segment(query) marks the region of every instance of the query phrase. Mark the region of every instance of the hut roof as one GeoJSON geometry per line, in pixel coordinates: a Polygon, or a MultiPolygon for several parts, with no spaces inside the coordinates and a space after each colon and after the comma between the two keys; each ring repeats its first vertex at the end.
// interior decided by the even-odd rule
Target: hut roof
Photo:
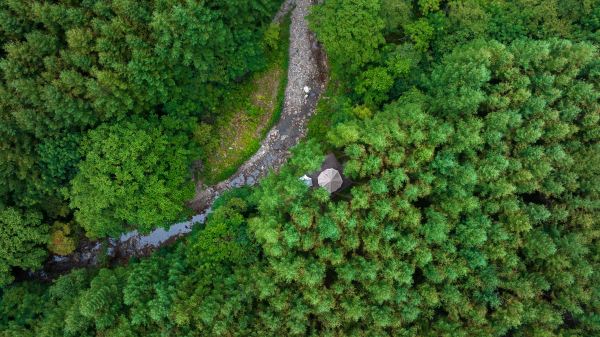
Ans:
{"type": "Polygon", "coordinates": [[[332,168],[328,168],[320,173],[318,177],[318,185],[324,188],[331,193],[336,191],[343,185],[343,180],[338,170],[332,168]]]}
{"type": "Polygon", "coordinates": [[[318,178],[321,173],[322,172],[328,169],[335,169],[339,174],[342,179],[342,185],[337,191],[343,190],[351,185],[351,181],[343,175],[343,167],[337,159],[334,154],[330,153],[325,158],[319,170],[311,173],[309,175],[312,180],[312,186],[319,186],[318,178]]]}

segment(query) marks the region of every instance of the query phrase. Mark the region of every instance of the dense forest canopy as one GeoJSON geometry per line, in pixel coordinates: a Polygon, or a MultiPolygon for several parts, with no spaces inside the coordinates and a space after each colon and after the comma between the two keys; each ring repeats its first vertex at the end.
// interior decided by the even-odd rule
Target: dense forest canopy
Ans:
{"type": "MultiPolygon", "coordinates": [[[[206,224],[179,243],[125,266],[74,271],[48,284],[17,282],[0,290],[0,336],[443,336],[520,337],[597,336],[600,332],[600,1],[553,1],[327,0],[313,8],[309,23],[329,56],[332,81],[312,121],[308,140],[296,147],[286,167],[262,180],[258,187],[234,190],[218,199],[206,224]],[[331,195],[323,188],[310,188],[297,178],[319,168],[326,152],[332,152],[343,162],[345,175],[353,182],[350,188],[331,195]]],[[[133,218],[143,225],[164,221],[178,205],[173,195],[154,185],[135,189],[140,169],[179,185],[176,174],[191,150],[182,145],[169,165],[156,167],[153,156],[164,156],[162,147],[147,146],[148,138],[166,145],[184,141],[187,122],[164,124],[173,115],[165,104],[159,114],[123,118],[79,136],[54,138],[42,163],[58,157],[77,164],[78,170],[56,165],[46,173],[58,180],[67,171],[74,176],[71,207],[79,210],[74,219],[89,232],[100,236],[119,231],[118,223],[133,218]],[[163,211],[141,204],[128,206],[123,199],[128,193],[140,193],[140,201],[147,192],[173,205],[163,211]],[[135,190],[103,195],[101,190],[115,191],[120,178],[135,190]],[[84,150],[85,159],[62,155],[70,147],[84,150]],[[137,156],[143,159],[135,166],[123,159],[137,156]],[[131,142],[136,146],[107,152],[131,142]]],[[[12,265],[32,269],[42,256],[37,245],[47,239],[43,208],[27,207],[12,200],[0,213],[3,241],[27,223],[33,235],[18,234],[0,267],[6,274],[12,265]]],[[[19,32],[20,22],[12,22],[10,33],[19,32]]]]}
{"type": "Polygon", "coordinates": [[[15,245],[23,263],[10,262],[11,258],[0,257],[3,273],[10,266],[36,268],[42,258],[36,246],[49,241],[41,238],[65,225],[92,238],[119,234],[133,227],[144,231],[169,224],[185,215],[184,203],[193,196],[193,184],[189,169],[192,160],[201,157],[202,149],[192,140],[198,120],[212,120],[219,100],[235,82],[266,65],[261,41],[263,33],[280,1],[265,0],[173,1],[102,0],[94,1],[36,1],[0,0],[0,181],[0,211],[23,213],[19,225],[32,238],[22,245],[10,242],[10,237],[3,237],[2,247],[15,245]]]}

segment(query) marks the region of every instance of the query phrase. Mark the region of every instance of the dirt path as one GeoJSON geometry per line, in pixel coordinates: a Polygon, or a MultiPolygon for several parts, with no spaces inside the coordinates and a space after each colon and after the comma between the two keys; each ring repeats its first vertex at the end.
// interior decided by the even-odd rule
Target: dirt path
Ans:
{"type": "Polygon", "coordinates": [[[277,171],[290,155],[289,150],[305,136],[308,122],[327,83],[327,60],[315,38],[313,33],[309,31],[306,19],[311,5],[317,1],[313,0],[286,0],[274,18],[274,22],[279,22],[291,11],[288,81],[285,92],[284,107],[279,121],[270,131],[262,142],[259,150],[239,168],[237,172],[228,179],[212,186],[197,185],[195,198],[188,204],[197,214],[188,221],[172,225],[168,230],[160,228],[147,235],[142,235],[135,231],[124,234],[118,239],[110,239],[103,242],[90,242],[82,245],[70,256],[54,256],[44,265],[44,270],[35,273],[38,278],[50,278],[57,274],[63,273],[73,268],[97,265],[102,256],[107,256],[109,260],[118,261],[125,260],[133,256],[144,256],[190,232],[193,226],[198,223],[203,223],[217,197],[227,190],[246,185],[252,185],[272,171],[277,171]]]}

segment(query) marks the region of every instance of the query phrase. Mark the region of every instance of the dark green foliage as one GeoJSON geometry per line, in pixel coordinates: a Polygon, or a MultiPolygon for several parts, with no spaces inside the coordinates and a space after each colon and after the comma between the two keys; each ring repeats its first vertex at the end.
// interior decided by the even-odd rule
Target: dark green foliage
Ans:
{"type": "Polygon", "coordinates": [[[239,317],[252,308],[252,289],[240,292],[236,284],[249,281],[255,272],[258,251],[247,235],[245,217],[252,206],[251,202],[241,198],[246,192],[227,195],[202,229],[191,236],[189,245],[179,246],[171,252],[163,251],[139,262],[130,264],[127,269],[119,268],[114,270],[102,269],[90,279],[84,271],[78,270],[58,279],[48,288],[30,285],[10,286],[0,297],[0,309],[7,311],[6,318],[0,321],[0,333],[31,333],[35,336],[95,336],[97,331],[108,336],[200,336],[235,326],[248,332],[250,317],[239,317]],[[228,301],[227,306],[220,306],[224,300],[228,301]],[[236,271],[232,266],[243,266],[236,271]]]}
{"type": "Polygon", "coordinates": [[[90,320],[95,326],[96,330],[103,330],[116,325],[121,308],[123,304],[122,291],[123,282],[122,277],[122,270],[118,269],[115,271],[101,270],[97,276],[92,281],[89,289],[83,291],[79,300],[79,311],[84,320],[90,320]]]}
{"type": "MultiPolygon", "coordinates": [[[[250,73],[263,68],[266,64],[265,47],[261,44],[265,30],[280,0],[206,1],[142,1],[138,0],[44,1],[11,1],[0,1],[0,181],[0,208],[27,209],[43,220],[42,233],[54,222],[71,222],[77,209],[75,231],[83,227],[89,237],[114,235],[136,226],[145,231],[183,216],[184,202],[191,196],[192,190],[189,168],[192,160],[201,157],[201,150],[194,144],[192,133],[199,120],[212,121],[220,99],[238,82],[250,73]]],[[[32,239],[38,245],[44,240],[32,239]]]]}
{"type": "Polygon", "coordinates": [[[56,190],[58,190],[70,181],[74,176],[76,172],[76,166],[81,159],[80,155],[78,151],[80,144],[81,138],[78,134],[72,133],[60,138],[48,138],[38,145],[37,150],[40,162],[43,185],[54,189],[46,192],[51,195],[58,194],[56,190]]]}
{"type": "Polygon", "coordinates": [[[78,5],[67,1],[54,3],[9,1],[0,6],[0,29],[2,40],[0,91],[2,106],[0,136],[3,181],[11,182],[1,192],[5,202],[29,206],[35,205],[48,196],[61,199],[56,189],[71,177],[73,164],[78,161],[77,134],[102,122],[113,122],[129,115],[170,115],[177,119],[187,116],[200,116],[212,110],[222,92],[232,81],[262,66],[264,59],[260,46],[261,28],[277,5],[277,1],[251,0],[233,4],[220,2],[203,3],[168,1],[88,1],[78,5]]]}
{"type": "Polygon", "coordinates": [[[200,270],[208,270],[221,264],[229,264],[233,262],[239,262],[248,255],[252,255],[249,251],[252,247],[247,236],[246,231],[244,213],[248,208],[247,202],[243,199],[233,196],[227,198],[221,206],[215,209],[208,224],[196,235],[192,238],[193,242],[191,245],[188,260],[200,270]]]}
{"type": "Polygon", "coordinates": [[[8,208],[4,209],[0,208],[0,287],[12,281],[11,268],[16,267],[26,270],[34,270],[43,260],[46,256],[46,251],[40,247],[45,245],[48,241],[48,237],[47,228],[42,225],[40,214],[32,212],[21,212],[14,208],[8,208]]]}
{"type": "MultiPolygon", "coordinates": [[[[211,103],[217,98],[212,92],[261,65],[260,48],[256,48],[259,38],[257,27],[264,23],[275,3],[267,1],[246,1],[235,5],[169,1],[131,1],[111,3],[103,1],[90,1],[77,6],[67,3],[31,2],[21,11],[8,6],[2,13],[29,21],[28,30],[7,40],[4,46],[6,57],[2,62],[5,88],[14,95],[6,98],[13,108],[13,115],[23,116],[18,122],[22,128],[39,136],[62,130],[91,126],[103,121],[127,115],[152,112],[160,105],[166,114],[189,114],[203,107],[198,102],[211,103]]],[[[9,31],[8,23],[0,22],[3,31],[9,31]]]]}
{"type": "Polygon", "coordinates": [[[10,327],[19,327],[17,326],[28,327],[34,323],[39,314],[44,313],[44,303],[46,299],[43,290],[42,286],[31,283],[23,283],[21,284],[4,290],[1,299],[0,306],[2,314],[0,324],[3,328],[10,327]]]}
{"type": "Polygon", "coordinates": [[[146,325],[149,323],[161,324],[168,321],[169,308],[172,303],[171,299],[172,297],[171,293],[175,290],[168,281],[169,275],[169,269],[165,260],[156,258],[144,260],[138,265],[132,269],[127,278],[127,283],[123,290],[124,298],[124,304],[130,307],[130,323],[135,326],[146,325]]]}

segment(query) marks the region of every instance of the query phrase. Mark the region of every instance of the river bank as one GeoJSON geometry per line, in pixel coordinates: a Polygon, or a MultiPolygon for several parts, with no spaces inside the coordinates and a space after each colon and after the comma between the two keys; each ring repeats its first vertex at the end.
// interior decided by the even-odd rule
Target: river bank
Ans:
{"type": "Polygon", "coordinates": [[[290,155],[289,149],[294,146],[306,135],[308,122],[315,110],[317,103],[327,84],[327,59],[313,33],[309,30],[306,18],[314,1],[308,0],[286,0],[274,18],[274,22],[280,22],[289,12],[291,21],[290,30],[288,81],[285,90],[284,104],[280,119],[263,140],[258,151],[242,165],[230,178],[211,186],[205,186],[201,182],[197,184],[195,197],[187,204],[196,214],[187,221],[181,222],[166,228],[158,228],[145,236],[137,231],[126,233],[117,238],[82,243],[75,252],[67,256],[51,256],[40,271],[31,274],[39,279],[50,279],[57,275],[63,274],[74,268],[96,266],[101,263],[126,261],[132,257],[146,256],[159,248],[172,243],[192,231],[193,225],[202,224],[210,213],[213,202],[225,191],[247,185],[254,185],[263,177],[281,167],[290,155]]]}

